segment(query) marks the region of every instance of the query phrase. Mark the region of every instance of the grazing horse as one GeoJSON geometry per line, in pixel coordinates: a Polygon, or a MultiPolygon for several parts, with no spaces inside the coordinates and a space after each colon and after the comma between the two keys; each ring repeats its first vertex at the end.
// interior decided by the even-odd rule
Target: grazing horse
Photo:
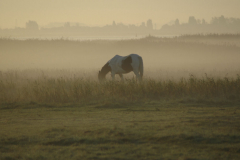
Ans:
{"type": "Polygon", "coordinates": [[[143,72],[143,62],[142,57],[136,54],[131,54],[127,56],[121,56],[117,55],[115,56],[110,60],[102,67],[101,71],[99,71],[98,76],[99,81],[105,80],[106,79],[105,77],[107,73],[111,71],[111,74],[112,80],[115,80],[115,74],[119,74],[119,77],[120,75],[122,81],[124,81],[122,73],[123,74],[125,74],[130,72],[133,71],[136,76],[136,78],[140,81],[142,80],[143,72]]]}

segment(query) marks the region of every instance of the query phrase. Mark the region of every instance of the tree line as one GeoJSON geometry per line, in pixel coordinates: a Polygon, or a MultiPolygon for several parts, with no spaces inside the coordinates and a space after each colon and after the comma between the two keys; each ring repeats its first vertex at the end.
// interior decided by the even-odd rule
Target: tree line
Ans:
{"type": "Polygon", "coordinates": [[[238,18],[227,18],[222,15],[223,16],[217,17],[212,17],[211,21],[209,23],[204,20],[206,19],[197,19],[193,16],[190,16],[187,23],[184,23],[180,24],[179,19],[176,19],[174,23],[172,24],[167,24],[163,25],[161,29],[161,33],[182,34],[189,34],[208,33],[239,33],[240,31],[240,19],[238,18]]]}
{"type": "Polygon", "coordinates": [[[38,34],[45,35],[43,34],[62,35],[79,35],[77,36],[86,35],[119,35],[146,35],[150,34],[154,35],[158,34],[168,34],[172,35],[185,34],[213,33],[240,33],[240,18],[227,18],[223,16],[217,17],[213,17],[209,23],[203,19],[197,19],[193,16],[189,16],[188,22],[184,23],[180,23],[180,21],[178,18],[171,24],[167,24],[163,25],[160,29],[156,29],[151,19],[149,19],[145,22],[143,22],[139,25],[130,24],[128,25],[121,23],[116,23],[114,20],[111,25],[107,25],[100,27],[98,26],[94,27],[79,25],[79,23],[74,23],[66,22],[59,26],[49,27],[40,27],[36,21],[31,20],[26,23],[24,28],[17,27],[13,29],[0,29],[0,34],[12,34],[16,33],[23,34],[38,34]]]}

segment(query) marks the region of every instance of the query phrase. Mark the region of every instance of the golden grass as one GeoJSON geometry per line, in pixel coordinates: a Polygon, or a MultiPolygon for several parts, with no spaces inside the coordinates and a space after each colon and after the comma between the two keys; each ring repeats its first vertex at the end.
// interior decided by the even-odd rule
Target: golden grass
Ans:
{"type": "Polygon", "coordinates": [[[36,77],[32,77],[28,75],[22,76],[20,71],[8,71],[4,72],[1,72],[0,79],[0,99],[1,103],[27,103],[31,102],[42,103],[73,103],[77,102],[86,103],[90,102],[121,101],[131,102],[149,100],[176,99],[188,98],[198,100],[217,100],[217,99],[225,101],[229,100],[232,101],[240,101],[240,78],[238,75],[234,78],[225,77],[225,78],[211,78],[206,75],[201,78],[197,78],[192,75],[187,78],[181,78],[178,80],[166,80],[146,78],[141,83],[137,83],[134,78],[127,78],[124,83],[119,81],[107,81],[103,83],[99,83],[96,78],[76,76],[75,75],[69,76],[55,76],[50,77],[45,75],[43,71],[41,75],[36,77]]]}

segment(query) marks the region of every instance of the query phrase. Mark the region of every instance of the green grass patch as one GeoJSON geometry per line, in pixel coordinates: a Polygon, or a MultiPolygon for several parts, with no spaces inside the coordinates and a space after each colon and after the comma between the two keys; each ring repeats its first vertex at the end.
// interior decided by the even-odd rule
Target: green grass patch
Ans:
{"type": "Polygon", "coordinates": [[[89,105],[79,104],[52,104],[48,105],[36,103],[19,104],[12,108],[2,104],[0,108],[1,115],[0,124],[0,159],[6,160],[9,159],[127,159],[213,159],[240,159],[240,112],[238,103],[227,103],[221,104],[217,103],[197,102],[181,102],[177,101],[149,101],[133,103],[101,103],[89,105]]]}

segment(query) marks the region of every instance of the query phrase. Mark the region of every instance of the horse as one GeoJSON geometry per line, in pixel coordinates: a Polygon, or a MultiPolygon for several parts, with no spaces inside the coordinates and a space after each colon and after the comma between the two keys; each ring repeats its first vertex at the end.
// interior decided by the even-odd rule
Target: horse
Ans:
{"type": "Polygon", "coordinates": [[[111,72],[111,76],[113,81],[115,80],[115,74],[118,74],[120,77],[122,81],[124,81],[123,76],[123,74],[126,74],[132,71],[134,72],[138,81],[141,81],[143,76],[143,62],[142,57],[136,54],[131,54],[127,56],[122,56],[116,55],[105,64],[99,72],[98,74],[98,78],[100,82],[104,80],[106,80],[106,76],[108,72],[111,72]]]}

